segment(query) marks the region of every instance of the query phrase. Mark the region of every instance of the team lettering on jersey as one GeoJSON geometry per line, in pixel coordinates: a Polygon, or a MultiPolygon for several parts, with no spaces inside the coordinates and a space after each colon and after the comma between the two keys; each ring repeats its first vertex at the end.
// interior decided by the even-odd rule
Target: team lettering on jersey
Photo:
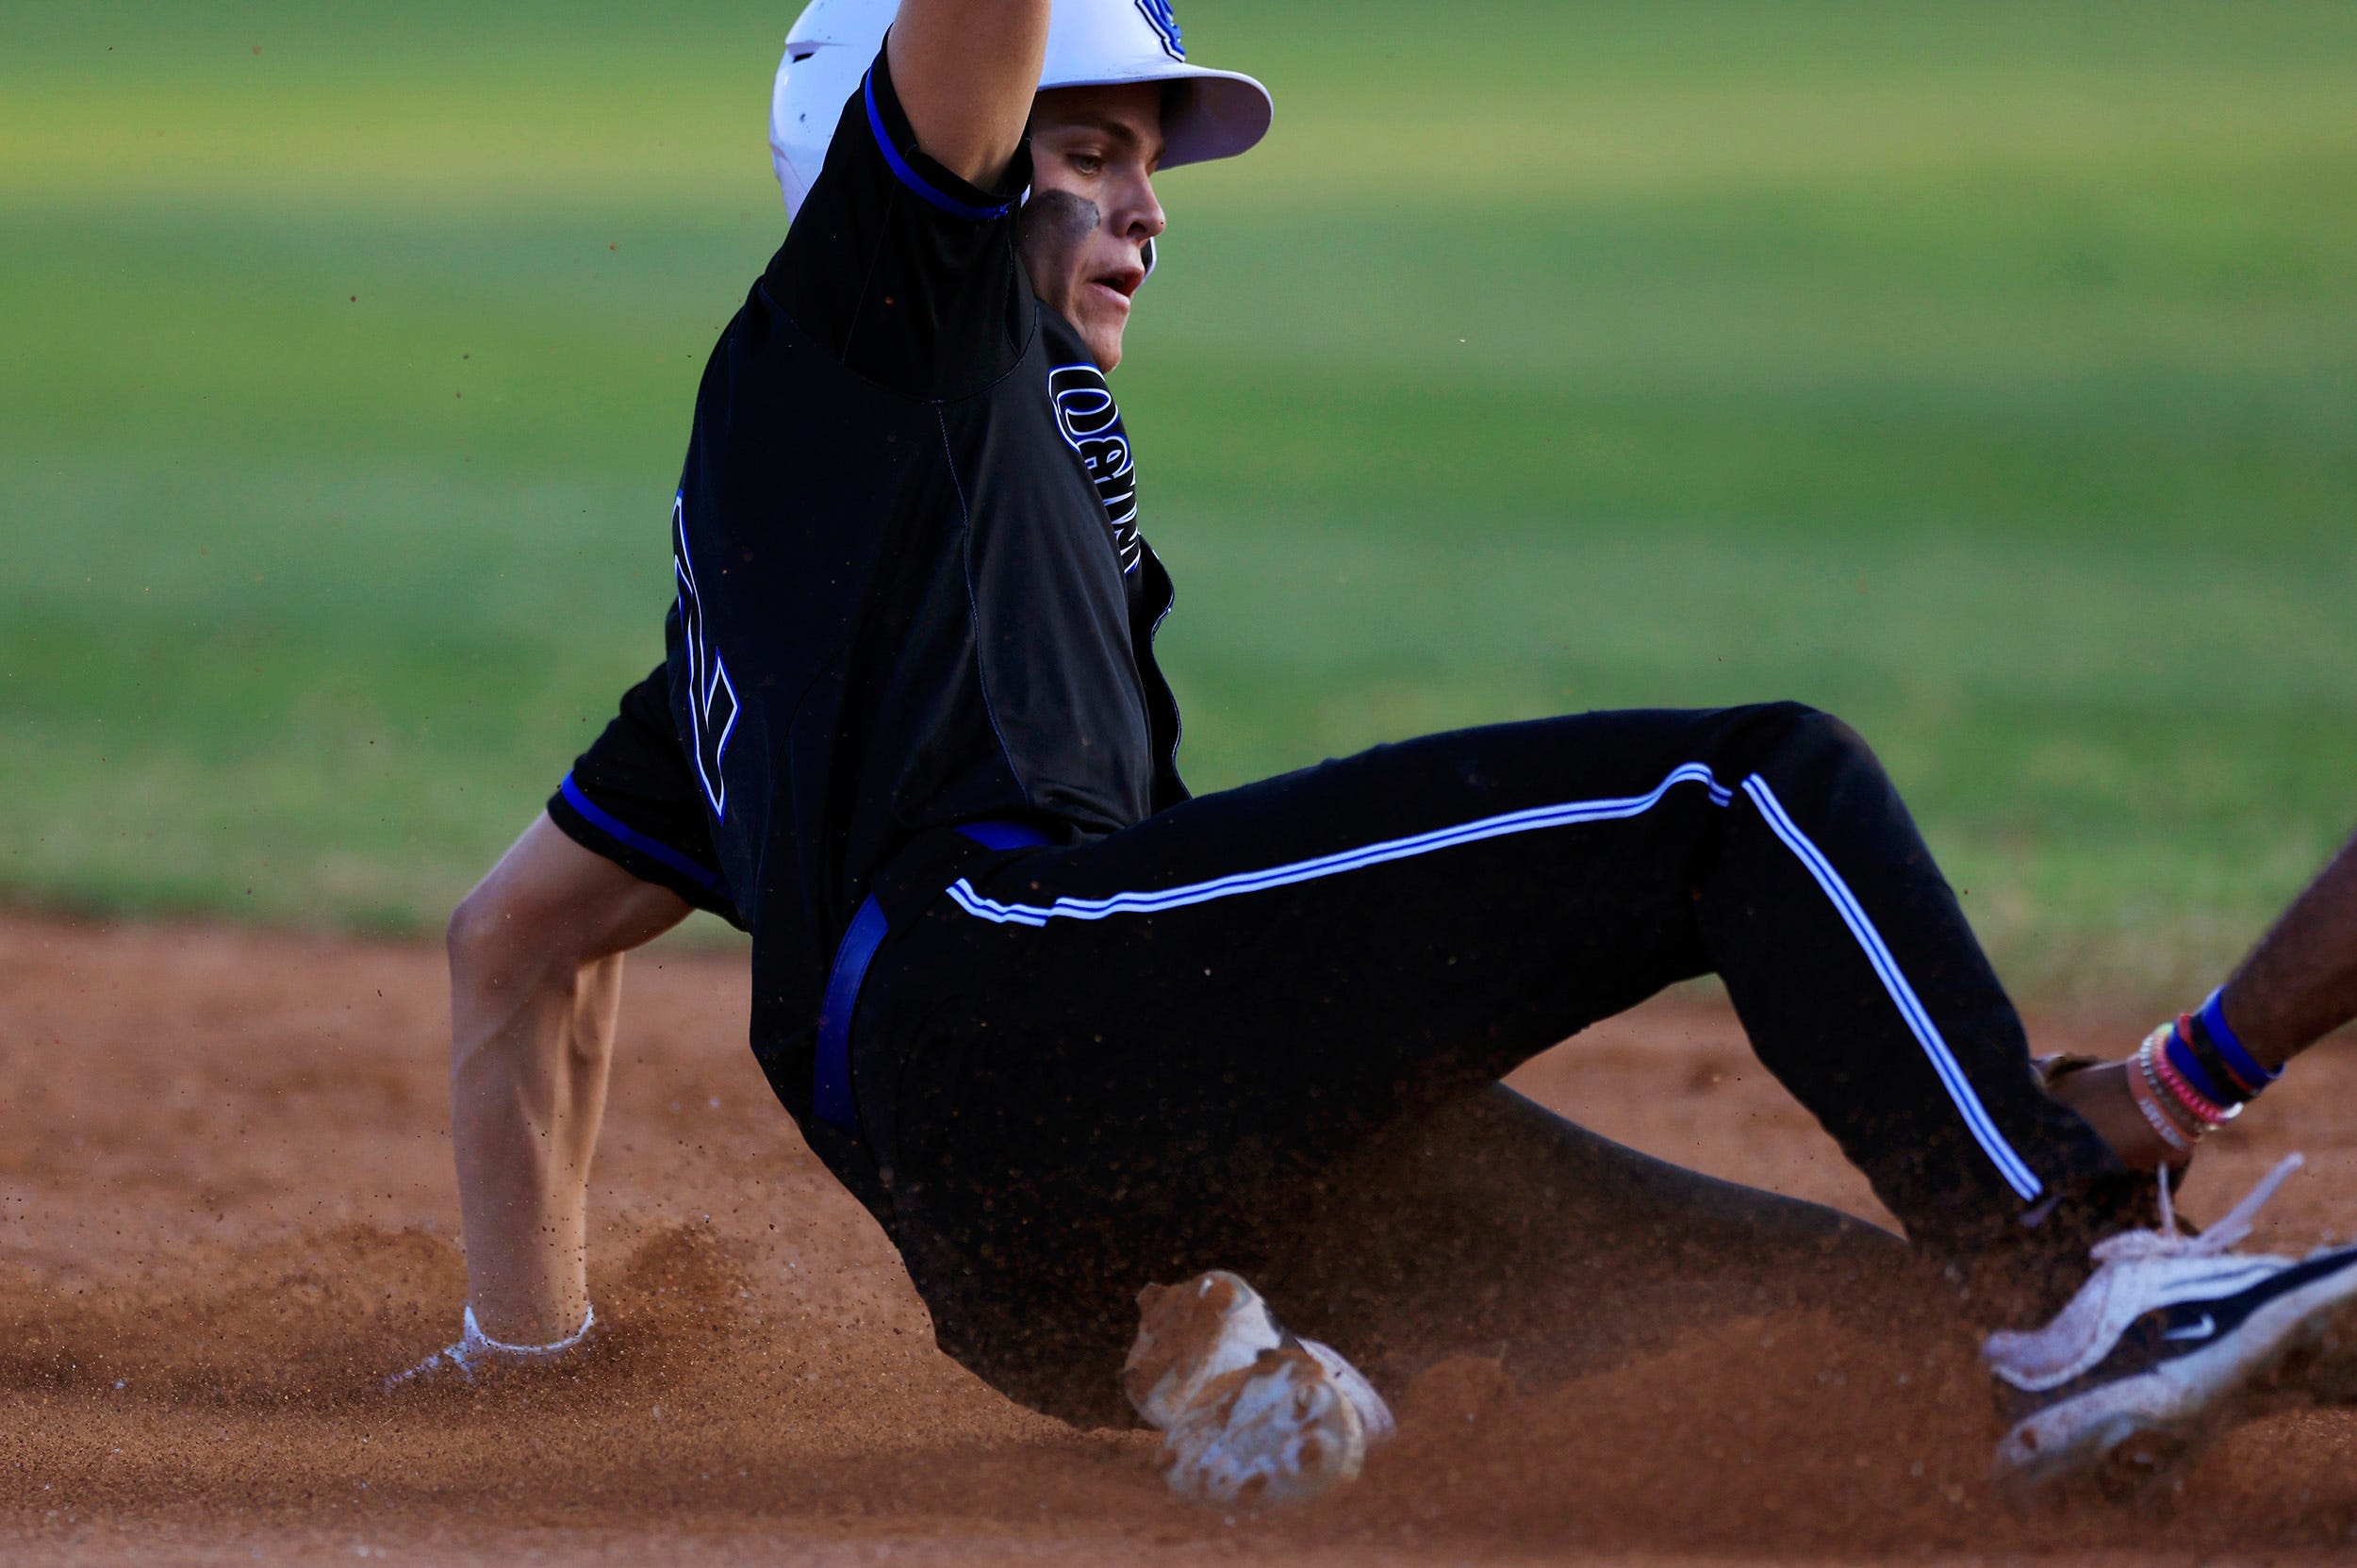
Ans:
{"type": "Polygon", "coordinates": [[[1048,386],[1060,431],[1083,462],[1098,492],[1124,573],[1135,569],[1141,555],[1134,463],[1120,413],[1102,373],[1092,364],[1056,366],[1049,373],[1048,386]]]}
{"type": "Polygon", "coordinates": [[[737,700],[723,660],[710,645],[710,631],[696,585],[685,531],[683,492],[675,496],[673,521],[674,566],[683,638],[685,645],[694,762],[706,800],[716,817],[723,817],[727,785],[721,765],[739,713],[737,700]]]}

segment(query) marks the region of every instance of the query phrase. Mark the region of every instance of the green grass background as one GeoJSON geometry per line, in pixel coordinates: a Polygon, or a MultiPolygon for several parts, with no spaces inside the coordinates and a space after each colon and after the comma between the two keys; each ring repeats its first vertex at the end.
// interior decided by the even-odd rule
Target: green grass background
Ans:
{"type": "MultiPolygon", "coordinates": [[[[1116,383],[1141,450],[1147,527],[1181,582],[1162,645],[1190,718],[1184,765],[1201,789],[1427,729],[1597,706],[1801,697],[1849,716],[1883,751],[2011,980],[2036,993],[2168,994],[2216,972],[2357,820],[2357,8],[2336,3],[1660,3],[1186,0],[1180,17],[1196,58],[1257,71],[1277,94],[1277,131],[1253,157],[1163,179],[1174,225],[1116,383]]],[[[702,355],[783,228],[763,137],[768,82],[792,4],[244,5],[7,0],[0,43],[0,896],[22,901],[388,929],[430,927],[519,827],[659,647],[667,511],[702,355]]]]}

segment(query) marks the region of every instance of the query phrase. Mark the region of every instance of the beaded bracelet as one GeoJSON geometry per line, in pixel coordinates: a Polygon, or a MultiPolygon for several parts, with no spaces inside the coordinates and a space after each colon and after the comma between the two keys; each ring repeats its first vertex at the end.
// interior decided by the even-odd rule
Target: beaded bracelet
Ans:
{"type": "Polygon", "coordinates": [[[2163,1056],[2198,1093],[2217,1105],[2237,1104],[2250,1098],[2248,1088],[2231,1072],[2224,1059],[2195,1026],[2190,1015],[2181,1015],[2168,1029],[2161,1049],[2163,1056]]]}
{"type": "Polygon", "coordinates": [[[2197,1120],[2210,1127],[2221,1125],[2240,1114],[2241,1106],[2222,1107],[2201,1095],[2181,1075],[2166,1051],[2149,1053],[2151,1063],[2159,1081],[2197,1120]]]}
{"type": "Polygon", "coordinates": [[[2177,1128],[2172,1117],[2156,1102],[2158,1087],[2150,1066],[2149,1039],[2134,1057],[2136,1070],[2131,1072],[2128,1081],[2131,1099],[2165,1144],[2181,1155],[2191,1156],[2193,1144],[2200,1135],[2200,1131],[2188,1135],[2177,1128]]]}
{"type": "Polygon", "coordinates": [[[2197,1142],[2217,1124],[2202,1114],[2201,1110],[2171,1088],[2159,1048],[2166,1032],[2166,1026],[2146,1038],[2136,1054],[2137,1069],[2153,1101],[2188,1138],[2197,1142]]]}

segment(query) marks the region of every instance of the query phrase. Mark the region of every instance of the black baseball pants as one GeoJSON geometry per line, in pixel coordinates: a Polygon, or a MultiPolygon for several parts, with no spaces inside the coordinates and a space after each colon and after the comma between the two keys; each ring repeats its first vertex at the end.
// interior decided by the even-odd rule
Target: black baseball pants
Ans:
{"type": "Polygon", "coordinates": [[[1427,736],[1195,801],[1091,843],[991,856],[888,936],[870,971],[853,1038],[857,1100],[891,1192],[892,1229],[948,1351],[1010,1394],[1058,1413],[1101,1417],[1131,1330],[1136,1289],[1214,1266],[1253,1274],[1281,1257],[1304,1183],[1390,1127],[1492,1085],[1527,1059],[1681,979],[1718,972],[1761,1061],[1834,1137],[1921,1248],[1969,1256],[2060,1195],[2118,1180],[2119,1167],[2093,1131],[2036,1084],[2022,1027],[1889,781],[1856,734],[1823,713],[1785,703],[1716,711],[1602,713],[1427,736]]]}

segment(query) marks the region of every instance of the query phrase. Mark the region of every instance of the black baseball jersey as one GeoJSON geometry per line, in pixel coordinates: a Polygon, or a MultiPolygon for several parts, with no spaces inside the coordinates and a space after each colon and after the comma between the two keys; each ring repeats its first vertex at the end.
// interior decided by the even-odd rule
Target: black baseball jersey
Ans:
{"type": "Polygon", "coordinates": [[[808,1126],[812,1031],[832,950],[876,872],[919,831],[980,819],[1022,819],[1066,843],[1119,829],[1186,798],[1174,767],[1178,715],[1151,652],[1152,632],[1171,602],[1170,580],[1138,533],[1133,463],[1119,411],[1075,330],[1034,296],[1017,254],[1014,208],[1030,170],[1020,157],[998,192],[973,189],[917,150],[881,53],[840,121],[825,165],[784,242],[720,338],[703,375],[672,528],[678,597],[667,633],[672,713],[710,817],[714,854],[754,938],[754,1048],[789,1109],[808,1126]]]}

